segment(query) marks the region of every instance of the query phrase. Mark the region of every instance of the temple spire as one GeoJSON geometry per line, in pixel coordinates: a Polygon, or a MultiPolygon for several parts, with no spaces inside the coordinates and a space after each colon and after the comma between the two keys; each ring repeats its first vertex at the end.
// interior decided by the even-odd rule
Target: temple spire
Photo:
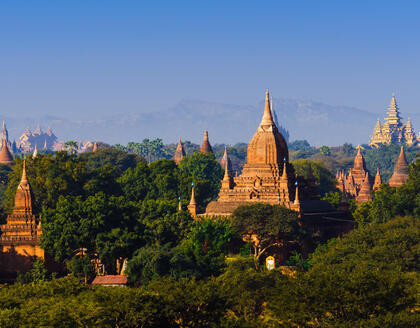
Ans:
{"type": "Polygon", "coordinates": [[[179,138],[179,139],[175,153],[173,158],[176,164],[180,164],[178,163],[184,158],[186,154],[181,141],[181,138],[179,138]]]}
{"type": "Polygon", "coordinates": [[[275,125],[272,114],[271,109],[269,96],[269,92],[268,90],[266,91],[265,104],[264,112],[260,126],[273,125],[275,125]]]}
{"type": "Polygon", "coordinates": [[[222,188],[227,189],[232,189],[232,178],[230,174],[229,161],[229,160],[226,153],[227,160],[226,158],[224,170],[224,176],[222,182],[222,188]]]}
{"type": "Polygon", "coordinates": [[[298,182],[296,179],[295,186],[296,187],[295,196],[294,205],[300,205],[299,196],[299,191],[298,193],[299,189],[298,182]]]}
{"type": "Polygon", "coordinates": [[[203,153],[213,153],[212,148],[209,141],[208,132],[206,129],[204,132],[203,142],[200,148],[200,152],[203,153]]]}
{"type": "Polygon", "coordinates": [[[401,147],[400,153],[396,164],[394,168],[394,172],[389,181],[389,185],[394,187],[398,187],[405,183],[407,181],[408,177],[408,164],[405,156],[404,149],[405,148],[401,147]]]}
{"type": "Polygon", "coordinates": [[[92,152],[96,152],[98,150],[97,141],[95,141],[92,149],[92,152]]]}
{"type": "Polygon", "coordinates": [[[373,189],[378,188],[382,183],[382,179],[380,173],[379,168],[377,168],[376,176],[375,177],[373,189]]]}
{"type": "Polygon", "coordinates": [[[192,182],[191,198],[190,201],[189,205],[187,207],[191,215],[192,216],[194,217],[197,213],[197,206],[195,198],[195,189],[194,182],[192,182]]]}
{"type": "Polygon", "coordinates": [[[3,164],[10,165],[14,163],[14,161],[13,157],[8,148],[7,141],[8,140],[4,139],[2,141],[2,148],[0,152],[0,163],[3,164]]]}
{"type": "Polygon", "coordinates": [[[38,144],[35,144],[33,153],[32,158],[36,158],[38,154],[37,145],[38,144]]]}

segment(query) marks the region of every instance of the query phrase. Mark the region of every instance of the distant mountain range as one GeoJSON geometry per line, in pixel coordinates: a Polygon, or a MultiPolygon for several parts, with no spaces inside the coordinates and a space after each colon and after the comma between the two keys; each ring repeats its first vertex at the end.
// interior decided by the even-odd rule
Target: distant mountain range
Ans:
{"type": "MultiPolygon", "coordinates": [[[[193,100],[183,100],[171,108],[161,111],[133,114],[97,115],[67,119],[48,115],[36,118],[19,118],[5,117],[11,138],[19,138],[26,128],[35,129],[39,122],[44,130],[50,126],[60,140],[97,140],[113,144],[118,143],[125,144],[130,141],[140,141],[144,138],[162,138],[165,143],[174,143],[180,137],[184,140],[189,140],[196,143],[201,143],[203,132],[207,128],[211,143],[224,143],[233,144],[239,142],[248,142],[254,133],[262,116],[264,106],[263,102],[253,106],[246,106],[216,103],[193,100]]],[[[382,121],[386,114],[386,108],[380,115],[356,108],[344,106],[335,106],[313,101],[304,101],[291,99],[275,98],[273,102],[279,123],[290,132],[290,140],[307,139],[312,145],[338,145],[348,141],[354,144],[368,143],[378,116],[382,121]]],[[[415,130],[420,131],[420,113],[411,114],[401,111],[404,118],[410,117],[415,130]]]]}

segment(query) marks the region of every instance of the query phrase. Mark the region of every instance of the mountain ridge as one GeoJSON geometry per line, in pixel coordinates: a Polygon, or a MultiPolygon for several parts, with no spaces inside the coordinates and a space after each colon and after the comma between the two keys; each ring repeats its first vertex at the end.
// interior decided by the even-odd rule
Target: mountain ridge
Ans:
{"type": "MultiPolygon", "coordinates": [[[[190,99],[184,99],[168,109],[154,112],[138,113],[123,112],[101,116],[95,115],[94,119],[87,116],[70,119],[49,114],[35,118],[21,118],[3,117],[6,121],[11,136],[17,140],[27,127],[34,130],[39,122],[44,129],[50,126],[60,140],[99,140],[113,144],[118,143],[124,144],[130,141],[140,141],[144,138],[162,138],[166,144],[174,142],[179,138],[197,143],[201,143],[204,130],[208,130],[211,143],[224,143],[233,144],[239,142],[248,142],[254,133],[261,119],[264,104],[262,101],[255,105],[237,105],[190,99]]],[[[290,140],[307,139],[312,145],[337,145],[349,142],[354,144],[363,143],[368,143],[377,119],[379,115],[358,108],[346,106],[335,106],[316,101],[285,98],[273,98],[273,106],[280,124],[290,132],[290,140]]],[[[409,114],[402,111],[402,116],[411,118],[414,128],[417,128],[416,122],[420,122],[420,114],[414,113],[409,114]]],[[[383,117],[387,114],[384,110],[383,117]]]]}

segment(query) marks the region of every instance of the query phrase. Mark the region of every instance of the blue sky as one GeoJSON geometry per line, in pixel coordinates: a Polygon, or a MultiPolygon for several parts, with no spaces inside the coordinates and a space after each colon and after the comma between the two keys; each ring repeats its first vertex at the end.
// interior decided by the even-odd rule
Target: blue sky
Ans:
{"type": "Polygon", "coordinates": [[[420,112],[420,1],[87,1],[2,1],[0,3],[0,111],[10,116],[54,114],[65,117],[79,116],[89,118],[98,115],[128,112],[144,112],[165,109],[186,98],[237,104],[255,104],[262,99],[266,88],[270,88],[275,97],[307,99],[333,104],[353,106],[383,115],[393,91],[397,94],[402,112],[420,112]]]}

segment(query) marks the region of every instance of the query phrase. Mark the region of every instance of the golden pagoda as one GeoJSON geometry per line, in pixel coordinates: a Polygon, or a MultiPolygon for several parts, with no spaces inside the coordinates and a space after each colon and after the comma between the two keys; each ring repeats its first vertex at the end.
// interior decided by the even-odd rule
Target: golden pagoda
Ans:
{"type": "Polygon", "coordinates": [[[0,272],[12,273],[21,271],[26,271],[30,269],[33,261],[36,257],[44,258],[44,252],[39,245],[39,238],[42,232],[40,222],[33,213],[33,199],[29,182],[26,173],[26,166],[24,160],[23,165],[22,177],[17,189],[15,197],[14,207],[11,214],[7,218],[7,223],[0,226],[1,235],[0,236],[0,272]]]}

